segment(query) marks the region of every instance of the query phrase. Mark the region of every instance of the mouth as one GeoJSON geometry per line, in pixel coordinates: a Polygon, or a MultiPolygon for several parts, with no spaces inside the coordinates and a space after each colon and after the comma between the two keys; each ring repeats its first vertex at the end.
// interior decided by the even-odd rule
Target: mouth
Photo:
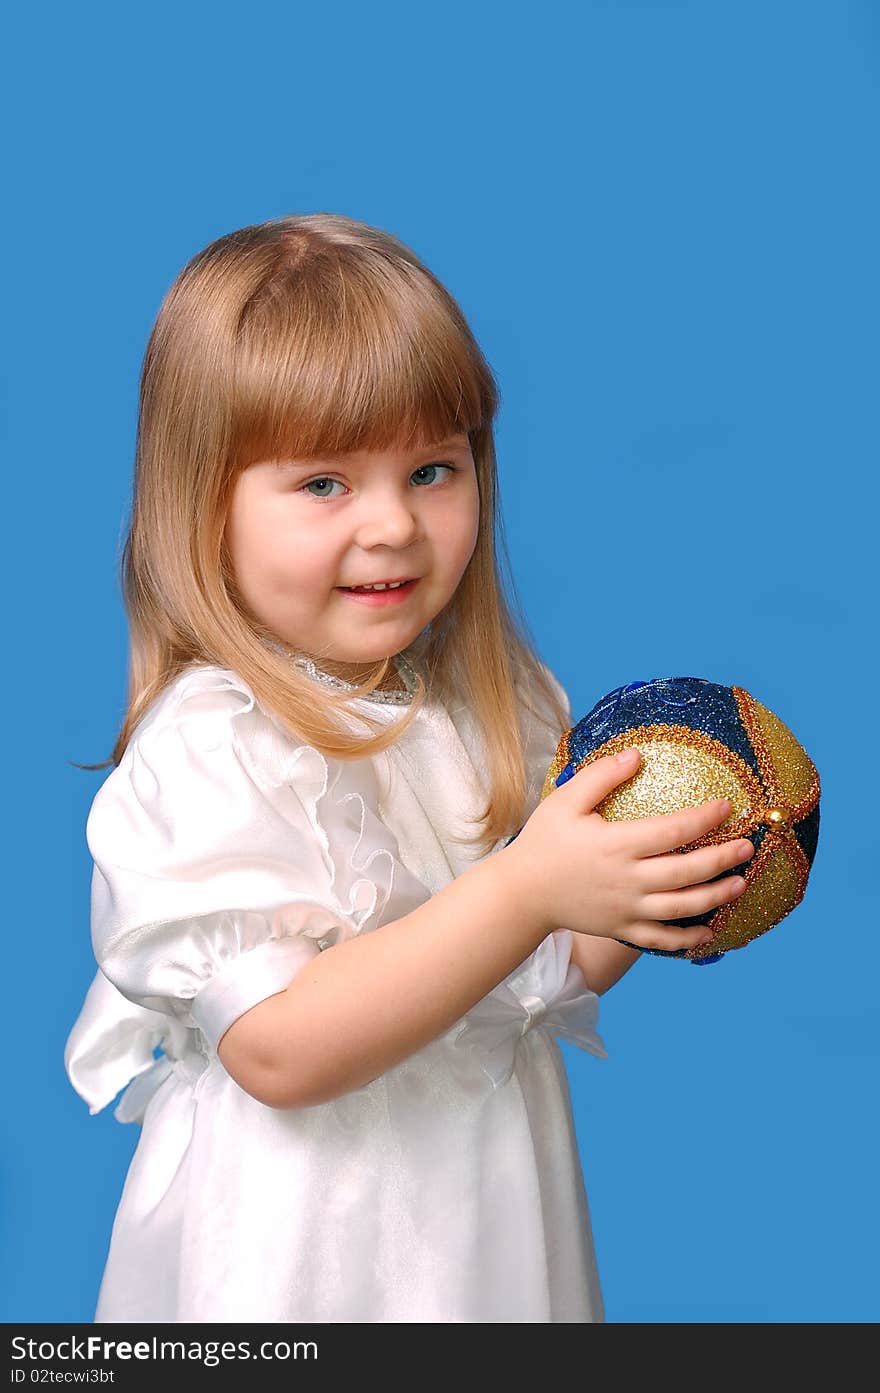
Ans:
{"type": "Polygon", "coordinates": [[[356,601],[370,605],[377,605],[381,606],[403,602],[412,593],[421,578],[412,578],[400,583],[391,583],[393,588],[376,590],[366,589],[357,589],[353,587],[336,587],[340,593],[356,601]]]}

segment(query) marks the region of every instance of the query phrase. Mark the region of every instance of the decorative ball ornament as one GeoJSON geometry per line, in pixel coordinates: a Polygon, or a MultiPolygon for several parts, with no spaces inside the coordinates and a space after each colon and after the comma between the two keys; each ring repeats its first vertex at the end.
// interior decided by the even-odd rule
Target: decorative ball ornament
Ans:
{"type": "Polygon", "coordinates": [[[642,758],[637,772],[598,803],[596,811],[610,821],[662,815],[722,798],[730,799],[731,812],[722,824],[677,850],[682,852],[745,837],[756,847],[752,859],[717,876],[741,875],[747,886],[738,898],[702,915],[665,922],[686,928],[706,924],[715,935],[709,943],[679,950],[639,949],[660,956],[686,958],[699,965],[719,961],[727,951],[743,947],[782,921],[803,899],[818,840],[820,784],[817,768],[785,724],[743,688],[718,685],[699,678],[679,677],[632,682],[611,692],[562,737],[542,788],[542,799],[592,761],[637,746],[642,758]]]}

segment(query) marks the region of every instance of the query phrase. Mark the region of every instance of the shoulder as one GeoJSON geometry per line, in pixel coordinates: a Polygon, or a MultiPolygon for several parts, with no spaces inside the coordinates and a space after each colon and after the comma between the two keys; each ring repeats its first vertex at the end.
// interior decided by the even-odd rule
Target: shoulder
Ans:
{"type": "Polygon", "coordinates": [[[566,689],[557,676],[548,665],[540,662],[540,667],[547,678],[552,688],[562,704],[569,720],[571,716],[571,703],[569,695],[566,689]]]}
{"type": "Polygon", "coordinates": [[[132,733],[127,749],[170,728],[185,724],[206,729],[232,727],[236,717],[247,715],[257,708],[256,697],[246,682],[233,670],[206,664],[193,664],[168,684],[153,702],[132,733]]]}
{"type": "Polygon", "coordinates": [[[185,670],[160,693],[134,729],[118,766],[112,771],[99,790],[92,807],[110,805],[119,799],[144,803],[169,802],[185,794],[208,799],[225,794],[238,798],[247,784],[268,793],[284,785],[307,784],[322,776],[325,762],[318,752],[296,740],[272,712],[261,706],[248,684],[234,670],[200,663],[185,670]]]}
{"type": "Polygon", "coordinates": [[[527,778],[526,815],[530,814],[539,802],[547,772],[557,752],[560,740],[571,723],[571,706],[567,691],[549,666],[539,661],[538,666],[561,704],[564,716],[562,724],[530,671],[519,670],[520,709],[519,714],[521,739],[527,778]]]}
{"type": "MultiPolygon", "coordinates": [[[[523,718],[527,728],[532,728],[536,723],[541,726],[547,726],[556,733],[558,739],[562,732],[559,728],[558,718],[553,711],[531,668],[521,664],[517,668],[517,684],[523,718]]],[[[541,660],[536,659],[538,668],[546,680],[550,688],[561,704],[567,724],[571,724],[571,703],[567,690],[552,669],[541,660]]]]}

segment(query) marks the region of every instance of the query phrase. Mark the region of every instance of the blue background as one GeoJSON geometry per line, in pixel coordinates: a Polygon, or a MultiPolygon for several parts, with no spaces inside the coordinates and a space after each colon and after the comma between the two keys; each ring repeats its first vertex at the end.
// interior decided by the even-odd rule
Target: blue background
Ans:
{"type": "Polygon", "coordinates": [[[116,1203],[140,1129],[88,1111],[65,1077],[61,1053],[95,968],[89,938],[88,806],[105,776],[70,767],[107,758],[124,711],[127,637],[117,574],[129,503],[138,375],[149,329],[169,284],[191,254],[235,227],[292,212],[337,211],[388,229],[412,246],[457,297],[501,383],[498,441],[505,526],[519,594],[540,652],[569,689],[576,718],[609,689],[634,679],[687,674],[744,686],[788,724],[819,766],[823,789],[821,840],[806,899],[774,932],[709,968],[644,956],[601,1003],[607,1062],[565,1046],[609,1322],[840,1322],[877,1320],[877,1213],[876,622],[878,417],[878,5],[849,2],[545,3],[530,10],[449,1],[421,14],[409,3],[317,8],[276,5],[47,6],[11,17],[3,116],[18,138],[7,154],[5,434],[7,649],[6,1099],[2,1180],[3,1320],[91,1321],[116,1203]]]}

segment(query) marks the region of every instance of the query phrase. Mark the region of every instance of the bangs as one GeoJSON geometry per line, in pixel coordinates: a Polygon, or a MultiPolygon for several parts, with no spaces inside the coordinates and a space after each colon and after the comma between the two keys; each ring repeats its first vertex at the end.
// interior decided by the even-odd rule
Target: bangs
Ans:
{"type": "Polygon", "coordinates": [[[420,268],[370,252],[349,258],[340,247],[277,267],[243,308],[236,335],[231,407],[232,463],[238,470],[258,461],[317,458],[393,448],[416,449],[443,440],[452,434],[472,432],[493,416],[498,402],[494,382],[457,306],[442,286],[420,268]]]}

